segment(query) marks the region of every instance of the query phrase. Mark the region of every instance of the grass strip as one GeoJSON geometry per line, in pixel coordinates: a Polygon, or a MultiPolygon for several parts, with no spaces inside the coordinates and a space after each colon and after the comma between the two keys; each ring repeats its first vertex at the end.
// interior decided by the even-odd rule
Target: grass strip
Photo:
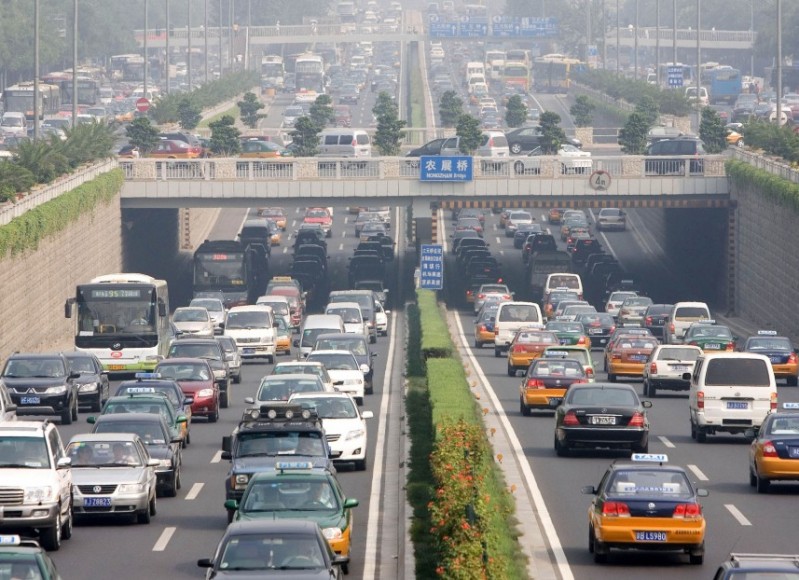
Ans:
{"type": "Polygon", "coordinates": [[[201,121],[198,125],[198,128],[206,128],[210,127],[210,124],[219,120],[224,116],[227,115],[233,116],[234,120],[238,120],[240,115],[240,111],[238,106],[234,105],[228,109],[201,121]]]}
{"type": "Polygon", "coordinates": [[[451,357],[454,349],[447,325],[440,311],[435,292],[431,290],[418,290],[417,295],[417,303],[419,307],[421,323],[421,350],[423,359],[451,357]]]}

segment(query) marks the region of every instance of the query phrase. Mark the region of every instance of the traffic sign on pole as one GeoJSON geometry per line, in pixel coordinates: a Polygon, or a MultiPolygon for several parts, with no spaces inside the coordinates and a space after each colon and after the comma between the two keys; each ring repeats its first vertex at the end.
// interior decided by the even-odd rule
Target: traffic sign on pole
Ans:
{"type": "Polygon", "coordinates": [[[141,97],[136,100],[136,107],[138,111],[143,113],[148,111],[150,107],[150,102],[146,97],[141,97]]]}
{"type": "Polygon", "coordinates": [[[439,290],[443,289],[443,269],[444,255],[442,245],[436,244],[423,244],[421,247],[420,270],[419,287],[423,289],[430,289],[439,290]]]}

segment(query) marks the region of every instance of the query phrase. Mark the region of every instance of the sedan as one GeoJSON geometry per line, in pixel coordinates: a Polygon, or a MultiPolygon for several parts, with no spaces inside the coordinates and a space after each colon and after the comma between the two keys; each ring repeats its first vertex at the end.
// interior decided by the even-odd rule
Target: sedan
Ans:
{"type": "Polygon", "coordinates": [[[70,368],[70,373],[77,373],[81,375],[73,381],[78,390],[78,404],[89,404],[92,411],[100,412],[103,404],[110,396],[108,375],[95,355],[78,351],[64,352],[70,368]]]}
{"type": "Polygon", "coordinates": [[[556,410],[556,423],[554,435],[554,448],[558,456],[567,456],[571,449],[578,447],[595,447],[627,448],[639,453],[648,453],[649,422],[645,410],[651,407],[651,401],[640,401],[634,387],[627,385],[602,383],[576,384],[568,390],[562,404],[556,410]]]}
{"type": "Polygon", "coordinates": [[[479,349],[485,344],[493,344],[494,340],[494,327],[496,314],[498,307],[496,304],[491,306],[484,306],[475,318],[474,327],[474,347],[479,349]]]}
{"type": "MultiPolygon", "coordinates": [[[[555,158],[560,165],[560,174],[586,174],[590,172],[593,166],[590,152],[582,150],[572,145],[566,144],[561,145],[555,158]]],[[[546,155],[541,147],[536,147],[527,155],[515,161],[513,165],[515,174],[532,174],[536,175],[541,174],[545,167],[545,161],[541,158],[546,155]]]]}
{"type": "Polygon", "coordinates": [[[155,158],[178,159],[195,159],[202,156],[202,147],[193,147],[184,141],[176,140],[160,140],[148,154],[149,157],[155,158]]]}
{"type": "Polygon", "coordinates": [[[267,158],[275,158],[292,157],[291,151],[280,146],[274,142],[255,139],[250,139],[243,142],[241,150],[240,157],[245,158],[256,158],[260,159],[267,158]]]}
{"type": "Polygon", "coordinates": [[[494,295],[498,294],[503,300],[512,300],[514,293],[510,291],[507,285],[503,284],[482,284],[478,290],[474,300],[474,310],[476,314],[478,312],[489,295],[494,295]]]}
{"type": "Polygon", "coordinates": [[[560,340],[555,332],[533,329],[527,330],[523,329],[518,331],[510,344],[508,349],[507,370],[507,376],[516,376],[517,371],[526,369],[534,359],[539,358],[547,347],[551,346],[560,345],[560,340]]]}
{"type": "Polygon", "coordinates": [[[214,326],[214,330],[216,334],[221,334],[223,331],[227,316],[227,310],[224,305],[223,301],[217,298],[207,298],[201,297],[192,299],[189,305],[191,307],[205,308],[208,312],[211,320],[214,326]]]}
{"type": "Polygon", "coordinates": [[[270,221],[274,221],[282,231],[285,231],[287,226],[287,215],[284,209],[279,207],[266,207],[264,208],[259,208],[257,211],[259,217],[263,217],[270,221]]]}
{"type": "Polygon", "coordinates": [[[326,392],[325,386],[319,377],[311,374],[283,374],[281,375],[270,375],[262,378],[255,399],[249,397],[245,398],[245,403],[252,405],[256,403],[275,401],[287,401],[294,393],[311,392],[326,392]]]}
{"type": "Polygon", "coordinates": [[[184,336],[209,337],[213,337],[215,333],[215,325],[211,318],[209,311],[203,307],[180,307],[175,310],[172,317],[172,321],[178,329],[184,336]]]}
{"type": "Polygon", "coordinates": [[[608,342],[611,335],[617,327],[612,316],[606,313],[587,313],[585,314],[579,314],[574,321],[582,324],[590,339],[590,347],[604,347],[608,342]]]}
{"type": "Polygon", "coordinates": [[[628,335],[620,335],[613,344],[612,352],[607,359],[607,367],[608,379],[611,383],[616,381],[618,375],[642,377],[645,364],[651,353],[657,345],[657,341],[653,338],[628,335]]]}
{"type": "Polygon", "coordinates": [[[657,389],[676,390],[689,390],[690,382],[683,377],[687,373],[692,374],[697,360],[702,353],[700,347],[684,345],[659,345],[652,351],[643,371],[643,395],[649,397],[657,397],[657,389]]]}
{"type": "Polygon", "coordinates": [[[773,481],[799,481],[799,403],[784,403],[781,411],[768,415],[757,434],[752,430],[746,434],[754,439],[750,447],[749,460],[749,475],[750,485],[756,488],[759,493],[767,493],[773,481]]]}
{"type": "Polygon", "coordinates": [[[541,224],[535,223],[530,223],[532,224],[521,225],[516,231],[513,236],[513,244],[515,249],[522,249],[526,240],[527,240],[530,234],[537,233],[544,233],[541,224]]]}
{"type": "Polygon", "coordinates": [[[531,363],[526,372],[519,389],[520,411],[523,416],[530,416],[533,409],[553,410],[561,403],[566,392],[574,384],[585,383],[589,382],[585,370],[577,360],[568,358],[539,358],[531,363]]]}
{"type": "Polygon", "coordinates": [[[551,320],[546,325],[545,330],[555,332],[559,340],[561,345],[575,345],[587,348],[590,348],[590,340],[586,333],[585,329],[580,322],[561,320],[551,320]]]}
{"type": "Polygon", "coordinates": [[[618,321],[621,326],[643,326],[644,314],[649,306],[653,304],[652,298],[643,296],[629,297],[623,302],[619,309],[618,317],[618,321]]]}
{"type": "Polygon", "coordinates": [[[505,222],[506,237],[514,237],[516,231],[522,226],[533,224],[533,217],[531,213],[526,211],[511,211],[508,216],[505,222]]]}
{"type": "Polygon", "coordinates": [[[219,418],[220,402],[220,390],[213,377],[213,372],[207,360],[202,359],[180,358],[162,360],[156,368],[156,372],[177,382],[185,396],[192,399],[191,408],[191,417],[198,416],[207,418],[209,422],[216,422],[219,418]]]}

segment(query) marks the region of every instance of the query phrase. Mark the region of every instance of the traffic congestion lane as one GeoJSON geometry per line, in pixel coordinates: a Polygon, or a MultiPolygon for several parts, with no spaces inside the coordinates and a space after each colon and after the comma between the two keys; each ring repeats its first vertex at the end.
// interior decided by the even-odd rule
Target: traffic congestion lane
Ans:
{"type": "MultiPolygon", "coordinates": [[[[710,490],[711,495],[703,500],[708,527],[705,566],[688,566],[685,556],[631,552],[612,557],[610,566],[596,566],[587,550],[587,513],[590,497],[579,494],[582,485],[596,485],[610,462],[630,454],[606,451],[580,452],[569,458],[556,458],[553,448],[554,419],[552,413],[534,413],[533,418],[522,417],[519,411],[518,390],[521,378],[507,377],[505,358],[495,358],[491,348],[476,349],[472,347],[473,316],[470,310],[457,313],[465,336],[464,344],[473,354],[477,363],[488,379],[524,449],[524,453],[553,516],[557,533],[575,577],[606,577],[629,574],[651,573],[650,564],[659,565],[658,573],[666,577],[707,577],[709,569],[728,557],[729,551],[793,552],[791,517],[785,515],[799,488],[790,484],[782,486],[770,495],[757,495],[748,484],[748,443],[740,436],[709,437],[709,443],[701,445],[690,439],[686,395],[658,395],[649,414],[651,426],[650,453],[668,453],[671,462],[685,466],[699,485],[710,490]],[[552,506],[574,506],[567,511],[560,507],[553,510],[552,506]]],[[[503,271],[512,288],[518,291],[524,271],[519,253],[501,230],[494,230],[496,217],[488,217],[492,253],[502,254],[503,271]]],[[[606,238],[620,256],[645,254],[630,231],[606,238]]],[[[792,387],[779,387],[781,401],[799,399],[799,391],[792,387]]],[[[602,369],[602,352],[596,349],[593,353],[595,368],[602,369]]],[[[641,394],[641,382],[629,381],[641,394]]],[[[655,255],[649,265],[656,268],[659,263],[655,255]]],[[[606,380],[606,373],[600,373],[598,380],[606,380]]]]}
{"type": "MultiPolygon", "coordinates": [[[[150,526],[131,525],[118,521],[90,522],[77,526],[73,537],[54,557],[61,573],[67,577],[85,577],[99,570],[120,570],[114,575],[121,578],[162,577],[199,577],[195,559],[210,556],[227,525],[224,507],[224,480],[230,463],[221,460],[221,438],[233,430],[244,409],[243,397],[255,395],[259,379],[271,371],[272,365],[260,363],[246,363],[243,369],[241,385],[232,385],[231,408],[222,410],[219,423],[210,424],[200,418],[192,423],[191,444],[183,450],[182,488],[176,498],[158,498],[158,513],[150,526]]],[[[369,421],[368,470],[358,473],[344,465],[339,471],[341,484],[348,496],[359,499],[360,504],[354,511],[354,537],[351,570],[352,577],[363,577],[367,539],[377,532],[367,529],[367,521],[373,526],[381,523],[379,518],[371,517],[375,472],[376,442],[386,427],[387,406],[383,403],[384,385],[390,338],[380,338],[373,347],[376,352],[375,395],[367,396],[362,410],[371,410],[376,417],[369,421]]],[[[351,253],[358,241],[345,225],[348,215],[345,208],[334,208],[334,227],[340,226],[341,243],[329,246],[332,260],[336,287],[346,282],[346,273],[342,268],[346,261],[343,251],[351,253]]],[[[232,237],[247,213],[240,210],[224,210],[211,236],[232,237]]],[[[65,442],[74,434],[91,431],[83,412],[77,424],[58,428],[65,442]]],[[[273,253],[272,274],[288,271],[291,254],[273,253]]],[[[372,567],[376,556],[385,548],[376,544],[372,549],[372,567]]],[[[398,361],[395,357],[393,376],[395,382],[398,361]]],[[[394,555],[396,541],[389,549],[394,555]]],[[[299,210],[298,206],[286,209],[299,210]]]]}

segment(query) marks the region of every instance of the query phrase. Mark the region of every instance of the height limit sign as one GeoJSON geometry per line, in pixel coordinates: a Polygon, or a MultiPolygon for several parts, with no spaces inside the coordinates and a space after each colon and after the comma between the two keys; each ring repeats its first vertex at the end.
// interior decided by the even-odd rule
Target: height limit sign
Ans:
{"type": "Polygon", "coordinates": [[[443,289],[443,267],[444,255],[442,245],[432,244],[423,244],[421,247],[420,270],[420,279],[419,284],[421,289],[428,289],[439,290],[443,289]]]}

